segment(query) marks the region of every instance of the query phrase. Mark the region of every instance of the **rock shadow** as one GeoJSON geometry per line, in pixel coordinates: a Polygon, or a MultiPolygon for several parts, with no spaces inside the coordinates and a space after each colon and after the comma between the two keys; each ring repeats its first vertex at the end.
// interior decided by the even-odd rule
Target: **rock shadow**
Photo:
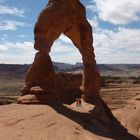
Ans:
{"type": "Polygon", "coordinates": [[[100,136],[113,139],[114,140],[140,140],[137,137],[129,133],[126,128],[121,125],[120,123],[115,117],[111,119],[108,125],[105,124],[103,120],[98,119],[100,118],[94,117],[94,113],[96,109],[96,107],[92,110],[90,112],[84,113],[78,112],[69,108],[61,103],[59,102],[50,102],[48,105],[58,112],[60,114],[65,116],[73,121],[74,121],[79,124],[85,129],[94,134],[100,136]]]}

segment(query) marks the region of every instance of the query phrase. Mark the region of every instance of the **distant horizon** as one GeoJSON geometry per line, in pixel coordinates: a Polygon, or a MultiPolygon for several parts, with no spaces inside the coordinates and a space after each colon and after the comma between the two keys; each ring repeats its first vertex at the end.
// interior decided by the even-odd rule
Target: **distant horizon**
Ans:
{"type": "MultiPolygon", "coordinates": [[[[140,65],[140,63],[98,63],[95,65],[140,65]]],[[[33,63],[22,63],[24,64],[16,63],[0,63],[0,65],[30,65],[33,63]]],[[[59,62],[51,61],[54,63],[59,63],[71,65],[82,64],[84,64],[79,62],[78,62],[74,64],[72,63],[59,62]]]]}

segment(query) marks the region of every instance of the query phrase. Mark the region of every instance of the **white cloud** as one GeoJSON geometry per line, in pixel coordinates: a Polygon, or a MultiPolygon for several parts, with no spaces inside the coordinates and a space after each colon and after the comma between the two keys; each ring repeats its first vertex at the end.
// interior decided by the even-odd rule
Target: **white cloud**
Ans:
{"type": "Polygon", "coordinates": [[[19,64],[28,63],[32,63],[33,61],[33,59],[35,54],[35,50],[33,48],[33,43],[31,42],[19,42],[15,43],[11,42],[7,42],[5,43],[1,43],[0,46],[0,63],[19,64]]]}
{"type": "Polygon", "coordinates": [[[10,7],[2,5],[0,5],[0,14],[8,14],[18,16],[22,16],[20,17],[24,16],[24,12],[26,12],[22,9],[21,9],[14,7],[10,7]]]}
{"type": "Polygon", "coordinates": [[[3,34],[0,41],[4,42],[7,41],[8,37],[8,35],[7,34],[3,34]]]}
{"type": "Polygon", "coordinates": [[[106,30],[101,29],[94,33],[94,43],[96,56],[99,63],[139,63],[140,61],[140,29],[133,29],[121,28],[116,31],[106,30]]]}
{"type": "Polygon", "coordinates": [[[72,44],[72,41],[67,37],[63,34],[59,37],[59,41],[60,40],[64,43],[68,44],[72,44]]]}
{"type": "Polygon", "coordinates": [[[58,41],[56,41],[52,47],[50,55],[51,55],[53,61],[58,62],[65,62],[75,64],[77,62],[82,62],[81,56],[78,50],[72,43],[68,38],[63,35],[62,35],[58,41]],[[65,41],[64,39],[65,37],[66,39],[65,41]],[[63,41],[62,40],[63,37],[63,41]]]}
{"type": "MultiPolygon", "coordinates": [[[[98,63],[140,63],[140,29],[138,28],[128,28],[116,26],[113,32],[113,29],[107,30],[109,29],[104,29],[100,28],[100,26],[98,22],[98,18],[100,18],[103,20],[105,20],[104,18],[106,17],[106,21],[116,24],[126,24],[131,21],[138,20],[138,16],[137,13],[139,12],[131,12],[134,11],[140,11],[140,8],[137,8],[137,5],[139,5],[140,1],[131,1],[133,4],[130,6],[134,7],[129,11],[128,5],[127,2],[131,2],[128,0],[127,1],[123,0],[121,1],[105,0],[95,0],[96,4],[96,5],[98,9],[99,17],[95,18],[94,17],[94,13],[90,13],[93,15],[93,18],[89,20],[89,21],[94,29],[95,27],[94,34],[94,45],[96,57],[98,63]],[[128,16],[132,17],[128,20],[124,17],[126,13],[127,14],[131,14],[128,16]],[[121,8],[121,6],[116,10],[115,7],[117,7],[118,2],[121,5],[123,5],[121,8]],[[125,5],[127,8],[121,9],[125,5]],[[117,20],[116,16],[120,16],[117,20]],[[126,11],[127,12],[122,12],[122,10],[126,11]],[[113,14],[113,16],[112,17],[109,15],[113,14]],[[137,18],[133,19],[136,15],[137,18]],[[122,21],[121,18],[125,18],[122,21]],[[115,11],[117,15],[115,16],[115,11]],[[133,18],[132,14],[133,15],[135,16],[133,18]],[[104,16],[106,16],[105,17],[101,17],[104,16]]],[[[93,0],[91,4],[91,8],[93,4],[93,0]]],[[[89,10],[93,10],[92,8],[89,10]]]]}
{"type": "Polygon", "coordinates": [[[95,4],[93,3],[91,3],[87,5],[86,8],[88,10],[94,13],[95,12],[97,12],[97,8],[95,4]]]}
{"type": "MultiPolygon", "coordinates": [[[[88,7],[88,9],[93,10],[94,12],[94,8],[98,13],[99,17],[100,18],[104,21],[106,21],[112,23],[116,25],[121,24],[125,24],[129,23],[133,21],[140,21],[140,0],[123,0],[119,1],[111,0],[95,0],[93,4],[92,2],[88,7]],[[96,7],[96,8],[93,7],[97,6],[96,7]],[[94,4],[95,3],[97,4],[94,4]]],[[[93,3],[93,0],[92,1],[93,3]]]]}
{"type": "MultiPolygon", "coordinates": [[[[97,62],[98,63],[139,63],[140,61],[140,29],[119,28],[116,31],[101,29],[98,27],[96,31],[95,33],[94,31],[94,45],[97,62]]],[[[60,36],[61,40],[56,41],[53,46],[52,49],[51,54],[53,61],[64,62],[71,63],[73,64],[77,62],[82,62],[81,54],[79,52],[75,47],[72,47],[71,41],[67,40],[64,36],[60,36]]]]}
{"type": "Polygon", "coordinates": [[[88,21],[93,28],[95,27],[95,28],[99,26],[99,25],[98,21],[97,16],[95,16],[91,19],[88,19],[88,21]]]}
{"type": "MultiPolygon", "coordinates": [[[[140,29],[119,28],[117,31],[105,30],[98,29],[98,31],[94,32],[94,41],[95,51],[97,62],[98,63],[139,63],[140,61],[140,43],[139,39],[140,33],[140,29]]],[[[33,47],[33,43],[31,42],[19,42],[15,43],[7,41],[6,43],[1,43],[0,46],[0,63],[22,63],[20,64],[27,63],[32,63],[35,55],[35,51],[33,47]]],[[[62,38],[64,39],[64,35],[63,37],[61,35],[61,41],[60,39],[56,41],[52,47],[51,53],[50,54],[52,58],[53,61],[60,62],[65,62],[74,64],[74,63],[78,62],[82,62],[81,55],[74,45],[67,40],[67,41],[62,42],[62,38]]]]}
{"type": "MultiPolygon", "coordinates": [[[[36,52],[33,47],[33,43],[31,42],[17,42],[15,43],[8,41],[5,43],[0,43],[0,63],[11,63],[15,64],[32,63],[36,52]]],[[[61,40],[57,40],[52,47],[51,53],[50,54],[52,58],[53,61],[60,62],[66,62],[75,64],[77,62],[81,62],[81,56],[79,52],[75,47],[69,46],[69,43],[67,44],[63,42],[61,40]]]]}
{"type": "Polygon", "coordinates": [[[18,26],[19,27],[29,26],[29,24],[23,22],[11,20],[3,20],[5,21],[0,21],[0,30],[16,30],[18,26]]]}
{"type": "Polygon", "coordinates": [[[27,38],[27,35],[25,35],[19,34],[21,35],[17,35],[17,37],[22,38],[27,38]]]}
{"type": "Polygon", "coordinates": [[[14,43],[9,41],[8,43],[8,41],[5,43],[1,43],[0,46],[0,50],[3,51],[8,51],[10,49],[14,49],[12,50],[16,49],[20,49],[26,53],[26,51],[27,51],[31,52],[29,51],[33,50],[33,43],[31,42],[18,42],[14,43]]]}

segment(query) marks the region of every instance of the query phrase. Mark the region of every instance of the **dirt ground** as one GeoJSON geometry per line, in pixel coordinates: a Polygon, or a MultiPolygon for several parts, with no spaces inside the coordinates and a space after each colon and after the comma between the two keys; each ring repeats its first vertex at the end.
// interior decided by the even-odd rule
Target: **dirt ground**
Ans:
{"type": "Polygon", "coordinates": [[[102,97],[112,110],[124,107],[128,104],[128,101],[138,95],[140,95],[140,85],[138,84],[125,84],[121,83],[123,84],[109,84],[106,88],[102,88],[101,91],[101,95],[102,97]]]}
{"type": "MultiPolygon", "coordinates": [[[[55,140],[54,139],[58,140],[62,139],[69,140],[73,139],[74,140],[108,140],[138,140],[140,137],[140,118],[139,120],[140,112],[140,84],[135,84],[130,80],[124,82],[120,82],[112,81],[114,82],[109,82],[101,88],[101,96],[105,102],[106,102],[116,118],[120,121],[112,127],[114,129],[113,132],[118,133],[113,136],[112,135],[109,128],[101,125],[103,124],[98,122],[99,120],[84,112],[80,112],[85,110],[85,106],[90,109],[94,107],[90,105],[84,105],[80,108],[76,108],[74,104],[61,108],[53,108],[49,106],[37,105],[39,106],[33,105],[17,105],[15,104],[0,106],[0,139],[7,140],[13,140],[17,139],[18,140],[29,139],[40,140],[38,139],[46,140],[46,138],[50,140],[55,140]],[[118,129],[124,129],[125,131],[120,136],[120,132],[117,132],[118,129]]],[[[5,84],[1,84],[0,88],[2,93],[0,98],[7,104],[14,102],[18,97],[20,88],[24,85],[23,82],[19,82],[17,85],[15,80],[5,84]],[[13,94],[9,94],[13,91],[13,94]]]]}

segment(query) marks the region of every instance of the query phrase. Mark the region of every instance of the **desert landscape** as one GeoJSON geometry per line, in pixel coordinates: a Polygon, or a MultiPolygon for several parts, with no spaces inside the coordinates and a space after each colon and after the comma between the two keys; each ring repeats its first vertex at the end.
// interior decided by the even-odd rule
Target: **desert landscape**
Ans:
{"type": "Polygon", "coordinates": [[[0,140],[140,140],[140,62],[139,58],[140,50],[140,43],[139,39],[140,33],[140,1],[122,0],[123,1],[103,0],[61,0],[23,1],[13,0],[15,1],[0,0],[0,94],[0,140]]]}
{"type": "Polygon", "coordinates": [[[64,88],[60,90],[60,95],[59,95],[63,102],[63,106],[58,104],[50,103],[50,105],[19,105],[15,104],[16,100],[20,95],[20,91],[24,84],[24,78],[28,69],[29,65],[0,65],[0,73],[1,78],[0,85],[0,116],[1,120],[0,127],[0,139],[7,140],[18,139],[16,140],[29,139],[36,139],[34,140],[43,139],[69,139],[81,139],[85,140],[96,139],[106,139],[127,140],[140,139],[140,103],[139,105],[140,97],[140,76],[139,65],[129,65],[129,69],[127,65],[98,65],[101,75],[102,86],[100,94],[103,99],[107,104],[112,111],[114,115],[120,122],[114,123],[114,126],[119,128],[112,127],[112,133],[107,126],[101,126],[97,122],[97,120],[90,118],[90,116],[82,114],[83,112],[90,112],[90,110],[95,107],[82,101],[82,107],[76,107],[75,99],[80,97],[80,93],[76,92],[77,87],[81,84],[82,78],[82,64],[73,65],[61,63],[54,63],[55,71],[59,74],[56,74],[64,80],[59,82],[64,88]],[[30,134],[36,133],[36,136],[30,134]],[[67,135],[63,135],[65,132],[67,135]],[[63,126],[62,128],[59,126],[63,126]],[[124,131],[120,130],[124,129],[124,131]]]}

